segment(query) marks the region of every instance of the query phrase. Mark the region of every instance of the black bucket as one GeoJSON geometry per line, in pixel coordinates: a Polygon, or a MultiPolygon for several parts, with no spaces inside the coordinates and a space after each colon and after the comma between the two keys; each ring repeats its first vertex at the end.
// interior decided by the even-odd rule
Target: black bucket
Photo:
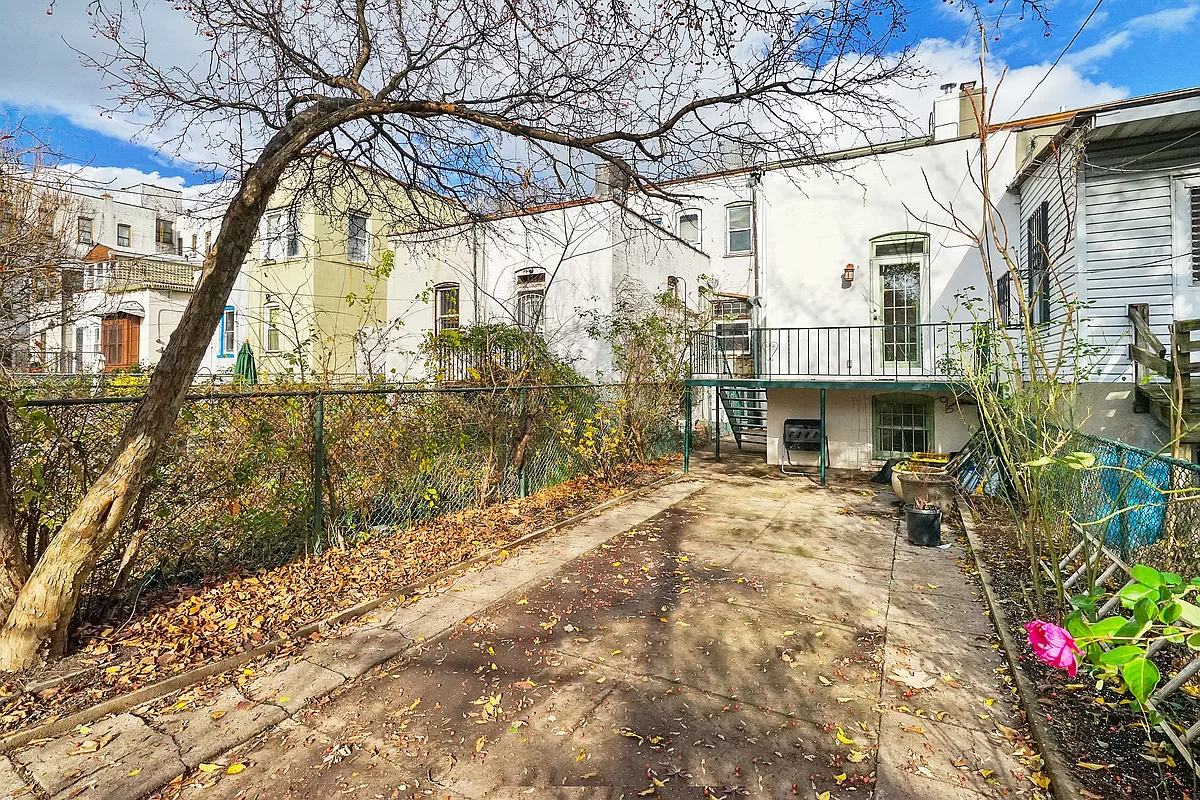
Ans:
{"type": "Polygon", "coordinates": [[[906,520],[907,536],[909,544],[928,547],[941,545],[941,529],[942,513],[939,508],[919,508],[912,506],[904,506],[906,520]]]}

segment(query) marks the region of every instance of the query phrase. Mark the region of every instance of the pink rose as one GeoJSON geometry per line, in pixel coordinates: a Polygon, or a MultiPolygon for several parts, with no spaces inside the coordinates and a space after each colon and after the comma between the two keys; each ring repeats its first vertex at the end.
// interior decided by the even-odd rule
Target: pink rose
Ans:
{"type": "Polygon", "coordinates": [[[1031,647],[1040,660],[1053,667],[1066,670],[1070,676],[1075,676],[1078,668],[1078,662],[1075,654],[1080,652],[1072,636],[1063,628],[1055,624],[1039,620],[1035,620],[1025,625],[1031,647]]]}

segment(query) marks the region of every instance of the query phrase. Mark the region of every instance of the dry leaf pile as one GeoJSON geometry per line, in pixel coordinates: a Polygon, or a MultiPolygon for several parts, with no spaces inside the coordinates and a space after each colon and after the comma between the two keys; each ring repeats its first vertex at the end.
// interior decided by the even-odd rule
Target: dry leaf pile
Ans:
{"type": "MultiPolygon", "coordinates": [[[[374,538],[347,550],[335,550],[250,576],[234,576],[205,587],[180,600],[178,596],[145,609],[124,627],[81,632],[82,644],[68,666],[74,677],[29,693],[21,688],[45,682],[45,675],[25,674],[22,682],[0,686],[0,696],[8,699],[0,714],[0,735],[49,721],[88,706],[289,635],[306,624],[377,597],[566,518],[628,490],[590,478],[570,480],[526,498],[482,509],[471,509],[430,520],[390,536],[374,538]]],[[[643,485],[664,476],[670,468],[662,463],[625,469],[623,485],[643,485]]]]}

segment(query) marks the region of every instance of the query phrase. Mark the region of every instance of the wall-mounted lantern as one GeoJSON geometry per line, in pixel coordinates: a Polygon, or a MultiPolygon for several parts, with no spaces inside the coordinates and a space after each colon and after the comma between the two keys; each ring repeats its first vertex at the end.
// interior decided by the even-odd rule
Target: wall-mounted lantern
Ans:
{"type": "Polygon", "coordinates": [[[845,265],[842,275],[842,280],[844,285],[851,285],[854,279],[855,264],[849,263],[845,265]]]}

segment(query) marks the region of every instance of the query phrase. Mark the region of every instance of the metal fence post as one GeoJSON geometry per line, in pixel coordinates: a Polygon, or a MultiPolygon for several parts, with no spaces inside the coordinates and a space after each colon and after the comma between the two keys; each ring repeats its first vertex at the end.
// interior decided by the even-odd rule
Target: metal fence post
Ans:
{"type": "Polygon", "coordinates": [[[689,473],[690,469],[691,432],[692,424],[692,390],[690,384],[685,386],[684,391],[685,419],[683,435],[683,470],[685,474],[689,473]]]}
{"type": "Polygon", "coordinates": [[[822,487],[826,486],[827,454],[826,431],[826,391],[823,387],[820,391],[820,441],[819,445],[820,465],[820,484],[822,487]]]}
{"type": "MultiPolygon", "coordinates": [[[[525,466],[527,456],[523,455],[521,464],[519,468],[519,497],[524,500],[527,496],[527,476],[525,466]]],[[[523,427],[525,423],[525,414],[526,392],[525,388],[521,388],[519,395],[518,416],[518,425],[523,427]]]]}
{"type": "Polygon", "coordinates": [[[323,532],[323,481],[325,469],[324,458],[323,425],[324,409],[323,394],[317,393],[315,400],[313,427],[313,521],[314,551],[319,551],[321,539],[323,532]]]}
{"type": "Polygon", "coordinates": [[[721,455],[720,451],[721,439],[721,417],[720,413],[721,403],[721,386],[719,384],[714,387],[714,419],[715,443],[714,460],[720,462],[721,455]]]}

